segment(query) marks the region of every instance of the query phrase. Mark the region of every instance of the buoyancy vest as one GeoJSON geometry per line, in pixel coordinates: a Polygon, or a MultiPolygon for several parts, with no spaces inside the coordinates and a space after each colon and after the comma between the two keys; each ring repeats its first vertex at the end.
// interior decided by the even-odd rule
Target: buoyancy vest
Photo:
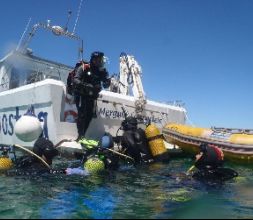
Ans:
{"type": "Polygon", "coordinates": [[[88,71],[90,68],[90,64],[85,62],[84,62],[80,65],[76,65],[76,67],[70,72],[69,73],[67,79],[67,85],[66,90],[68,94],[75,95],[73,94],[74,90],[74,78],[76,74],[77,69],[82,65],[82,70],[84,71],[88,71]]]}

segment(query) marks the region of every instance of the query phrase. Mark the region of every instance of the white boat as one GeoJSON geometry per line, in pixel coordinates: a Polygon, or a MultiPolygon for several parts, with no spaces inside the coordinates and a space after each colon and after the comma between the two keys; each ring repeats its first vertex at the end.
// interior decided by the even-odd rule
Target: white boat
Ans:
{"type": "MultiPolygon", "coordinates": [[[[76,40],[80,41],[80,37],[58,26],[51,26],[49,22],[45,24],[40,23],[33,26],[27,38],[23,38],[22,42],[16,50],[12,51],[0,61],[0,145],[3,146],[17,144],[30,148],[33,146],[34,142],[25,142],[21,140],[15,135],[14,128],[16,122],[27,110],[33,104],[36,115],[40,121],[43,128],[44,136],[48,138],[55,144],[64,139],[75,140],[78,135],[76,125],[74,119],[77,115],[76,107],[72,100],[72,97],[66,94],[66,84],[68,73],[73,70],[73,67],[38,57],[33,54],[32,50],[28,48],[30,40],[34,36],[37,29],[41,28],[52,31],[56,36],[64,36],[72,40],[76,40]]],[[[133,56],[123,55],[120,59],[120,75],[118,80],[114,77],[110,89],[101,91],[97,102],[96,115],[92,120],[86,133],[86,137],[92,139],[99,139],[106,131],[115,136],[121,125],[124,115],[122,107],[131,115],[137,115],[154,123],[161,129],[165,125],[172,122],[182,124],[184,124],[186,119],[186,109],[182,106],[157,102],[146,99],[141,80],[141,69],[133,56]]],[[[81,150],[81,146],[75,142],[63,142],[61,145],[62,152],[73,152],[81,150]]]]}

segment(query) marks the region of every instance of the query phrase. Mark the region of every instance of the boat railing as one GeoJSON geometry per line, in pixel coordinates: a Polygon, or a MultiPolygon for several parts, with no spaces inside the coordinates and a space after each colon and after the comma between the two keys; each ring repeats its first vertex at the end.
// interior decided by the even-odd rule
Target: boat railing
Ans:
{"type": "Polygon", "coordinates": [[[231,128],[215,127],[211,127],[211,129],[215,132],[231,133],[232,134],[253,134],[253,129],[245,129],[231,128]]]}

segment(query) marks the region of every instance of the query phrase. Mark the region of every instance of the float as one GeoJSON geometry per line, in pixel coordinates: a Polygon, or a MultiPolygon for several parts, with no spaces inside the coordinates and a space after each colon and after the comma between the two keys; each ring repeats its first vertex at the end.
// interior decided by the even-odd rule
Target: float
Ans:
{"type": "Polygon", "coordinates": [[[249,129],[218,128],[218,127],[205,128],[195,127],[187,125],[180,124],[174,123],[170,123],[165,126],[162,131],[164,137],[166,141],[172,144],[180,147],[184,153],[189,154],[197,154],[199,151],[199,145],[202,143],[213,144],[217,146],[223,150],[225,156],[225,160],[229,160],[234,162],[245,163],[253,163],[253,130],[249,129]]]}

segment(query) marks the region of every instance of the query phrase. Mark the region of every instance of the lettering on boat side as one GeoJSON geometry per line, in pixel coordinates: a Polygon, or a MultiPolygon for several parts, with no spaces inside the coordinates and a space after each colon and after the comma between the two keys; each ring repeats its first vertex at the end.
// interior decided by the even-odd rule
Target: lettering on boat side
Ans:
{"type": "MultiPolygon", "coordinates": [[[[110,118],[115,119],[119,119],[123,120],[125,116],[124,117],[124,112],[122,111],[112,110],[105,108],[100,108],[98,112],[102,117],[110,118]]],[[[141,116],[144,121],[151,121],[152,123],[156,123],[156,124],[160,123],[161,125],[162,121],[162,118],[159,118],[152,115],[153,116],[141,116]]],[[[129,117],[130,116],[134,116],[134,113],[130,113],[129,117]]]]}
{"type": "MultiPolygon", "coordinates": [[[[23,115],[20,115],[19,107],[16,107],[15,114],[10,113],[6,113],[0,114],[0,134],[6,135],[13,136],[14,132],[14,126],[15,122],[23,115]]],[[[48,135],[48,128],[47,121],[48,113],[46,112],[40,111],[42,112],[39,112],[37,117],[41,123],[42,121],[43,123],[43,135],[45,138],[49,138],[48,135]]]]}

